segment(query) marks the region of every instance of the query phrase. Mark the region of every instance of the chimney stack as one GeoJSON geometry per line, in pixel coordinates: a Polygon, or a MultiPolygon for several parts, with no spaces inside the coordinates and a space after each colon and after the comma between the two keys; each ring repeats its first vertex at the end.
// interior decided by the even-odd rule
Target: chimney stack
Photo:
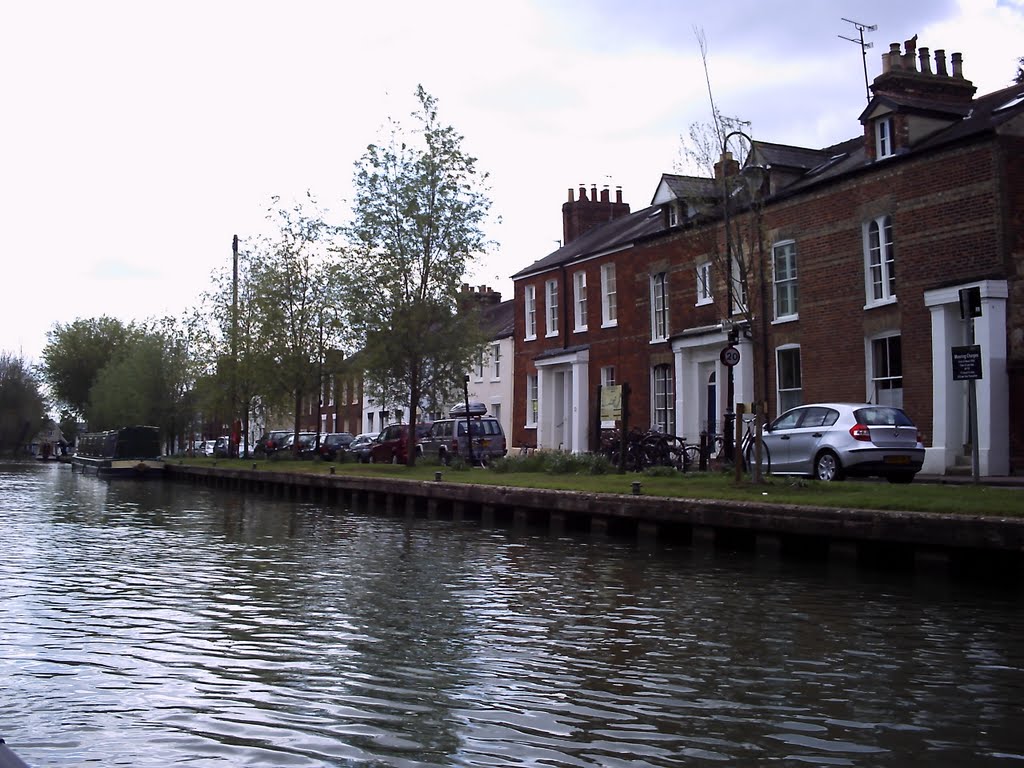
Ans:
{"type": "Polygon", "coordinates": [[[574,201],[573,188],[569,188],[568,201],[562,205],[563,225],[563,247],[579,237],[592,228],[629,214],[631,209],[628,204],[623,202],[621,187],[617,188],[615,201],[611,202],[609,190],[606,186],[599,195],[597,184],[592,184],[589,197],[584,184],[580,184],[578,199],[574,201]]]}

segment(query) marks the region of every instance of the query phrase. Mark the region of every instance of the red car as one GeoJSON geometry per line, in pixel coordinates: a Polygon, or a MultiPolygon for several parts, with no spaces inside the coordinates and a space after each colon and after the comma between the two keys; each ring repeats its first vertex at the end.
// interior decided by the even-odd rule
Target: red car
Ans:
{"type": "MultiPolygon", "coordinates": [[[[403,464],[407,463],[409,425],[401,424],[394,424],[384,428],[370,448],[369,457],[370,463],[388,463],[403,464]]],[[[430,430],[430,424],[418,424],[416,428],[416,437],[417,441],[430,430]]]]}

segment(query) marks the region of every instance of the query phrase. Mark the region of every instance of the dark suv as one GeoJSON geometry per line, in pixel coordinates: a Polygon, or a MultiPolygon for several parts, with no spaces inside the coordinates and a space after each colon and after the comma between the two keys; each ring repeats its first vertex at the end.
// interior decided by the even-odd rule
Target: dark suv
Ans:
{"type": "Polygon", "coordinates": [[[267,432],[260,438],[253,450],[255,455],[264,455],[268,456],[272,455],[278,451],[283,447],[285,441],[293,434],[292,430],[277,430],[267,432]]]}
{"type": "MultiPolygon", "coordinates": [[[[454,456],[460,456],[468,462],[470,458],[467,436],[467,418],[461,417],[438,420],[433,423],[430,430],[420,441],[418,449],[423,456],[435,459],[446,466],[454,456]]],[[[470,434],[472,438],[472,462],[476,464],[485,464],[492,459],[501,457],[507,454],[506,438],[498,420],[492,417],[471,417],[468,422],[470,434]]]]}

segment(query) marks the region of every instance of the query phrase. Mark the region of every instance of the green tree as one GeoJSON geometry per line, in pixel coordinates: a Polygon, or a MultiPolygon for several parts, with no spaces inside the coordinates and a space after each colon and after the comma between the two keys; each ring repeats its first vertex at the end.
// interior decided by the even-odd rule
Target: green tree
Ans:
{"type": "MultiPolygon", "coordinates": [[[[490,246],[482,229],[490,208],[486,173],[478,172],[476,159],[465,152],[461,134],[438,120],[437,101],[420,86],[416,90],[417,109],[412,116],[416,128],[409,130],[393,119],[384,143],[370,145],[357,163],[354,179],[355,194],[352,223],[348,229],[347,286],[355,311],[349,321],[360,339],[368,388],[380,396],[383,403],[406,401],[413,425],[425,391],[453,394],[462,382],[462,375],[484,342],[478,327],[467,314],[457,312],[458,295],[469,264],[490,246]]],[[[415,451],[409,451],[409,464],[415,463],[415,451]]]]}
{"type": "Polygon", "coordinates": [[[0,452],[13,455],[26,446],[42,425],[45,414],[45,405],[36,375],[22,358],[3,352],[0,356],[0,452]]]}
{"type": "Polygon", "coordinates": [[[323,349],[342,345],[342,284],[337,250],[332,248],[336,228],[326,222],[325,214],[307,192],[307,200],[288,208],[281,206],[277,197],[268,215],[275,232],[255,243],[249,254],[247,296],[251,313],[246,319],[244,343],[250,345],[245,351],[246,368],[238,372],[252,379],[243,382],[251,398],[257,392],[268,406],[288,401],[293,411],[295,434],[299,431],[304,398],[319,390],[316,380],[323,349]]]}
{"type": "Polygon", "coordinates": [[[111,429],[134,424],[145,424],[159,427],[168,451],[173,447],[176,439],[185,433],[192,420],[192,394],[198,374],[195,350],[196,344],[195,319],[180,321],[173,318],[164,318],[137,329],[132,338],[118,350],[108,364],[101,369],[90,392],[86,413],[91,430],[111,429]]]}
{"type": "Polygon", "coordinates": [[[107,316],[89,319],[79,319],[69,324],[56,324],[48,333],[48,341],[42,352],[42,375],[50,390],[51,396],[64,405],[76,416],[84,415],[89,399],[89,394],[100,372],[113,358],[137,333],[135,326],[107,316]]]}

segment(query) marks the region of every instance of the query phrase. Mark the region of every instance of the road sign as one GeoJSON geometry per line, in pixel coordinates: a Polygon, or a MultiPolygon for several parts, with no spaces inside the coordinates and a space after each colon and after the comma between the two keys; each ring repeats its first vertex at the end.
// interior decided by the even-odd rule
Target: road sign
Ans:
{"type": "Polygon", "coordinates": [[[729,345],[722,349],[720,356],[720,360],[724,366],[732,367],[738,364],[740,360],[740,352],[735,346],[729,345]]]}
{"type": "Polygon", "coordinates": [[[980,287],[972,287],[959,290],[959,299],[961,319],[966,320],[982,316],[982,311],[980,287]]]}
{"type": "Polygon", "coordinates": [[[951,352],[952,356],[953,381],[968,380],[978,380],[983,378],[982,371],[981,345],[953,346],[951,352]]]}

